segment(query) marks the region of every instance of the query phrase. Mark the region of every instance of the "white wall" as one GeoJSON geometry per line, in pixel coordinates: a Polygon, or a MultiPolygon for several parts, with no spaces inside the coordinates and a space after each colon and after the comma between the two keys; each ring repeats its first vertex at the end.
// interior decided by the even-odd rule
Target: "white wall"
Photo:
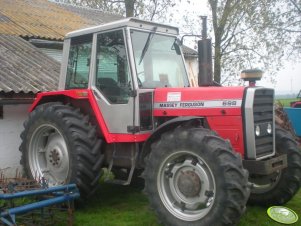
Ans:
{"type": "Polygon", "coordinates": [[[197,87],[198,85],[198,58],[194,57],[185,57],[186,66],[188,73],[190,82],[193,87],[197,87]]]}
{"type": "Polygon", "coordinates": [[[11,177],[15,176],[16,169],[21,170],[20,161],[21,156],[19,148],[21,141],[20,134],[23,129],[23,122],[27,119],[28,115],[28,110],[31,105],[3,105],[3,119],[0,119],[0,155],[1,153],[0,162],[0,169],[2,169],[6,177],[11,177]]]}

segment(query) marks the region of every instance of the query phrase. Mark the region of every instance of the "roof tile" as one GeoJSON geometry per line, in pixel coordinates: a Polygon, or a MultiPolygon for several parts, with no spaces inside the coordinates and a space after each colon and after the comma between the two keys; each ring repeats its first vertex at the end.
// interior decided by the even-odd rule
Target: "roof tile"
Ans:
{"type": "Polygon", "coordinates": [[[66,4],[52,2],[45,0],[0,0],[0,33],[5,34],[16,35],[24,37],[36,37],[40,38],[62,40],[66,33],[75,30],[116,20],[121,19],[121,16],[101,12],[100,10],[91,9],[80,7],[78,7],[66,4]]]}
{"type": "Polygon", "coordinates": [[[39,49],[30,44],[30,43],[19,37],[10,35],[4,35],[0,34],[0,92],[13,92],[17,93],[21,92],[28,93],[30,92],[35,93],[42,91],[48,91],[57,89],[58,85],[60,67],[60,63],[42,53],[39,49]]]}

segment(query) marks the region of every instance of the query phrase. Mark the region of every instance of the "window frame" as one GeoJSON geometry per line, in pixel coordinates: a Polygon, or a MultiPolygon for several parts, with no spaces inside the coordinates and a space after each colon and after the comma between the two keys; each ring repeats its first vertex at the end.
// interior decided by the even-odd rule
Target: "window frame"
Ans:
{"type": "MultiPolygon", "coordinates": [[[[131,44],[128,39],[127,28],[128,27],[120,27],[118,28],[110,29],[94,33],[93,37],[92,58],[93,60],[91,61],[90,70],[91,74],[90,75],[91,87],[95,88],[95,89],[103,95],[107,103],[110,104],[114,105],[119,104],[128,104],[129,100],[125,103],[112,103],[103,93],[97,86],[97,80],[96,76],[97,72],[97,40],[99,35],[116,31],[122,31],[124,45],[125,47],[125,51],[126,59],[127,63],[128,77],[130,81],[130,90],[134,90],[136,86],[135,85],[136,82],[134,77],[132,65],[132,57],[129,50],[129,45],[131,44]]],[[[129,95],[129,99],[133,96],[129,95]]]]}
{"type": "MultiPolygon", "coordinates": [[[[81,36],[73,37],[69,39],[70,41],[68,48],[68,51],[66,59],[66,68],[64,82],[65,80],[64,88],[65,90],[78,89],[85,89],[89,88],[90,85],[91,63],[93,55],[93,50],[94,34],[90,33],[92,34],[88,34],[81,36]],[[77,39],[79,39],[84,36],[91,36],[91,47],[90,56],[89,69],[87,74],[86,75],[88,80],[84,87],[72,87],[71,88],[70,83],[67,82],[68,76],[68,69],[70,56],[70,52],[72,47],[72,40],[79,38],[77,39]]],[[[88,44],[88,42],[85,43],[88,44]]]]}
{"type": "Polygon", "coordinates": [[[4,119],[4,107],[1,103],[0,106],[0,120],[4,119]]]}
{"type": "MultiPolygon", "coordinates": [[[[153,32],[150,30],[141,29],[137,28],[129,27],[128,31],[130,42],[129,40],[132,53],[132,56],[131,61],[133,64],[133,74],[135,77],[135,78],[137,85],[137,89],[146,90],[154,89],[156,88],[139,87],[138,84],[138,73],[136,65],[136,61],[135,57],[134,50],[133,42],[131,32],[133,31],[137,31],[147,33],[153,32]]],[[[184,57],[182,47],[181,49],[181,57],[183,64],[184,71],[186,75],[186,77],[185,79],[187,84],[188,85],[184,87],[189,87],[191,86],[190,82],[187,68],[185,59],[184,57]]],[[[176,35],[164,33],[156,31],[155,34],[156,35],[160,35],[174,38],[178,38],[177,37],[176,35]]]]}

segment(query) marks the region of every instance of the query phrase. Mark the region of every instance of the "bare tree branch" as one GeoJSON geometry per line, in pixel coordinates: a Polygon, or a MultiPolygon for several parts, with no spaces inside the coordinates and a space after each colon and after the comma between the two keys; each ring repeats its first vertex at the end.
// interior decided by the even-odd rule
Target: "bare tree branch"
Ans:
{"type": "Polygon", "coordinates": [[[294,5],[297,10],[298,10],[299,14],[301,14],[301,9],[294,0],[290,0],[290,2],[294,5]]]}

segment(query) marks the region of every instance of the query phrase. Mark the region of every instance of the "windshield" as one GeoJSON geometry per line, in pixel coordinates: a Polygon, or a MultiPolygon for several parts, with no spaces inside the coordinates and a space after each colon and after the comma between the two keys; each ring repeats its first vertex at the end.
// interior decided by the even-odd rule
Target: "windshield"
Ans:
{"type": "Polygon", "coordinates": [[[134,53],[136,69],[138,80],[139,88],[175,87],[185,87],[189,86],[189,85],[183,59],[179,51],[177,51],[178,47],[177,45],[176,38],[174,37],[153,33],[131,30],[131,36],[134,53]]]}

